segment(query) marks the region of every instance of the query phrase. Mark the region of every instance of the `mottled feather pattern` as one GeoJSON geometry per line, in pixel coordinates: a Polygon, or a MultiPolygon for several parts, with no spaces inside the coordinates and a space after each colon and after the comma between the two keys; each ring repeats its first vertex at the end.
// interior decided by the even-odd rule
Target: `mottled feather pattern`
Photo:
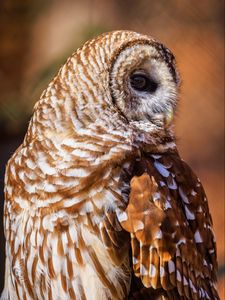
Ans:
{"type": "Polygon", "coordinates": [[[131,234],[132,259],[135,275],[141,278],[143,283],[147,287],[160,288],[169,291],[177,287],[179,295],[186,299],[217,299],[218,297],[214,286],[211,282],[211,278],[215,278],[215,274],[217,267],[215,252],[215,241],[211,226],[211,218],[209,214],[208,207],[203,189],[199,181],[189,168],[179,157],[176,153],[167,155],[150,155],[146,154],[134,164],[134,170],[140,176],[134,176],[131,181],[131,186],[130,199],[121,223],[123,228],[131,234]],[[181,175],[186,173],[188,177],[181,175]]]}
{"type": "Polygon", "coordinates": [[[200,182],[187,165],[182,161],[177,153],[173,125],[168,125],[168,117],[176,107],[179,77],[174,56],[165,46],[151,37],[128,31],[115,31],[100,36],[86,43],[70,57],[43,93],[36,105],[24,140],[7,164],[5,182],[4,226],[6,241],[6,261],[5,286],[0,300],[35,299],[69,299],[115,299],[219,299],[214,284],[216,280],[216,251],[211,219],[206,198],[200,182]],[[131,85],[130,76],[137,71],[155,81],[156,91],[152,93],[138,91],[131,85]]]}

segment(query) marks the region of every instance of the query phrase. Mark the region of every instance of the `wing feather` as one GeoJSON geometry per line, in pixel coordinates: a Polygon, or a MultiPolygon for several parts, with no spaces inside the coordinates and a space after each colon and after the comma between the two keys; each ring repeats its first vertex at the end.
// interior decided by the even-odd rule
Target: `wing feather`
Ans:
{"type": "Polygon", "coordinates": [[[212,226],[212,222],[205,193],[199,180],[187,165],[180,158],[177,153],[169,153],[160,155],[143,154],[141,159],[136,160],[130,184],[129,202],[124,212],[125,217],[120,222],[123,229],[130,233],[131,241],[133,269],[135,276],[140,278],[144,286],[148,289],[161,289],[166,291],[169,299],[219,299],[214,284],[216,277],[216,246],[212,226]]]}

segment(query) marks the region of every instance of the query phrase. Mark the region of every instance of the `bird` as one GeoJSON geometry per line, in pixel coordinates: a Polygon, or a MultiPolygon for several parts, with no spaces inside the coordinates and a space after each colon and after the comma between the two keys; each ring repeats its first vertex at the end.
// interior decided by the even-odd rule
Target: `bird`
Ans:
{"type": "Polygon", "coordinates": [[[37,101],[23,141],[7,163],[5,178],[4,231],[6,241],[5,284],[0,300],[35,299],[62,300],[77,299],[97,300],[112,299],[168,299],[180,300],[219,299],[216,287],[217,266],[216,245],[207,199],[201,182],[188,165],[181,158],[178,152],[174,130],[181,81],[175,57],[165,45],[150,36],[126,30],[119,30],[103,34],[88,41],[70,56],[37,101]]]}

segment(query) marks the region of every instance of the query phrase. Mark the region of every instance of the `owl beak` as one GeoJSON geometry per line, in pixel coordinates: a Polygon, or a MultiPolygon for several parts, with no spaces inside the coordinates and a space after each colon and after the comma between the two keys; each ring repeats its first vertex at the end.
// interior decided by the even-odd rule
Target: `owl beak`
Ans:
{"type": "Polygon", "coordinates": [[[174,113],[172,108],[166,112],[164,116],[164,124],[167,129],[171,124],[173,120],[174,116],[174,113]]]}

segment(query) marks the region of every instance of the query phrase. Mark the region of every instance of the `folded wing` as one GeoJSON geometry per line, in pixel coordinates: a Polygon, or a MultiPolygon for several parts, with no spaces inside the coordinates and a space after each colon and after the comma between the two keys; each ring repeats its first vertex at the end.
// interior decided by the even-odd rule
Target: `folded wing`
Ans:
{"type": "Polygon", "coordinates": [[[134,175],[130,182],[129,202],[120,221],[123,229],[130,233],[131,241],[133,270],[136,277],[140,278],[145,288],[158,289],[163,293],[167,292],[168,299],[219,299],[214,285],[216,268],[216,256],[215,241],[212,229],[212,223],[205,194],[201,184],[189,167],[179,158],[177,153],[160,155],[146,155],[136,162],[134,168],[134,175]]]}

